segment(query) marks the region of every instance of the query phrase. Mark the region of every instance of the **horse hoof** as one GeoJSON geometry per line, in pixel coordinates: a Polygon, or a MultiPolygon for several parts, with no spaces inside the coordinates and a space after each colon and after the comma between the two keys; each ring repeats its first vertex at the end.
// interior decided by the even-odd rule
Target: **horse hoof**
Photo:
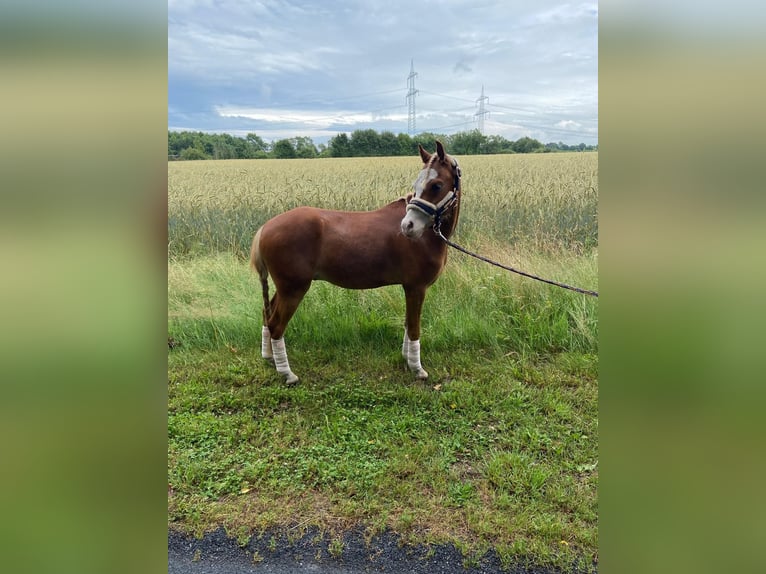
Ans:
{"type": "Polygon", "coordinates": [[[417,373],[416,378],[419,380],[424,380],[428,379],[429,375],[428,374],[425,370],[422,369],[417,373]]]}
{"type": "Polygon", "coordinates": [[[288,375],[285,382],[287,386],[291,386],[295,385],[299,382],[299,378],[293,373],[289,374],[291,375],[288,375]]]}

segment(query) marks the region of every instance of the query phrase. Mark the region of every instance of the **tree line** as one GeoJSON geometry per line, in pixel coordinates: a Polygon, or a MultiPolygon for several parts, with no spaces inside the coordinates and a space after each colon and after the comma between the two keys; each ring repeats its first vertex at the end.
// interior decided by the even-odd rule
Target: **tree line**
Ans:
{"type": "Polygon", "coordinates": [[[350,135],[341,132],[324,144],[315,145],[310,137],[298,137],[278,140],[270,144],[254,133],[249,133],[244,138],[225,134],[211,134],[202,132],[184,131],[180,132],[168,131],[168,160],[299,158],[334,157],[404,156],[416,155],[419,144],[429,150],[435,149],[435,140],[439,139],[453,155],[465,155],[525,153],[544,153],[566,151],[596,151],[598,146],[584,144],[568,145],[561,142],[544,144],[533,138],[525,137],[512,141],[497,135],[487,136],[475,130],[446,135],[425,132],[414,136],[400,133],[396,135],[389,131],[378,132],[371,129],[353,131],[350,135]]]}

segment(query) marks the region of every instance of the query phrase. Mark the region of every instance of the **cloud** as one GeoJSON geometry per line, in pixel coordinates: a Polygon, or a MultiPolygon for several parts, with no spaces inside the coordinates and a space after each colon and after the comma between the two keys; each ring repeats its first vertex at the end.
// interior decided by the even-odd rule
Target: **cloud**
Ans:
{"type": "Polygon", "coordinates": [[[216,29],[203,24],[192,22],[178,25],[168,39],[169,69],[208,81],[250,81],[260,75],[299,74],[321,70],[328,55],[338,53],[339,49],[327,46],[314,46],[309,50],[291,49],[289,44],[278,50],[272,48],[268,35],[256,29],[216,29]]]}
{"type": "Polygon", "coordinates": [[[460,73],[462,72],[469,73],[473,71],[473,67],[469,66],[469,61],[474,59],[464,58],[466,59],[461,59],[457,62],[453,68],[453,73],[460,73]]]}
{"type": "Polygon", "coordinates": [[[536,24],[540,24],[559,23],[582,18],[598,18],[598,3],[583,3],[575,5],[567,3],[561,4],[534,14],[530,21],[536,24]]]}
{"type": "Polygon", "coordinates": [[[390,0],[385,5],[357,3],[314,3],[285,0],[170,0],[168,7],[168,125],[190,125],[202,130],[214,128],[260,132],[265,130],[294,129],[294,136],[309,135],[320,129],[344,131],[363,128],[401,132],[407,131],[406,92],[410,60],[415,59],[417,130],[450,133],[475,128],[476,101],[484,84],[490,112],[499,125],[486,123],[487,136],[495,129],[512,129],[500,124],[529,125],[528,129],[555,128],[555,137],[577,138],[597,133],[598,112],[597,3],[545,2],[536,4],[483,2],[460,0],[423,0],[419,18],[413,18],[411,2],[390,0]],[[423,26],[436,18],[439,24],[434,28],[423,26]]]}
{"type": "MultiPolygon", "coordinates": [[[[342,132],[349,133],[351,131],[341,130],[332,130],[312,129],[296,134],[295,128],[279,128],[271,129],[257,129],[257,135],[268,142],[272,142],[282,139],[288,139],[299,136],[311,138],[315,144],[325,143],[331,138],[342,132]]],[[[222,133],[227,133],[237,137],[245,137],[256,130],[250,129],[225,129],[217,128],[201,130],[193,126],[179,125],[168,126],[169,131],[200,131],[213,134],[222,133]]]]}
{"type": "Polygon", "coordinates": [[[364,112],[341,110],[308,110],[304,109],[284,110],[268,108],[245,108],[222,106],[216,106],[216,112],[220,117],[229,118],[242,118],[270,123],[285,124],[294,124],[305,125],[313,129],[322,128],[328,128],[332,126],[351,126],[385,120],[397,122],[406,121],[406,114],[377,114],[369,112],[364,112]]]}

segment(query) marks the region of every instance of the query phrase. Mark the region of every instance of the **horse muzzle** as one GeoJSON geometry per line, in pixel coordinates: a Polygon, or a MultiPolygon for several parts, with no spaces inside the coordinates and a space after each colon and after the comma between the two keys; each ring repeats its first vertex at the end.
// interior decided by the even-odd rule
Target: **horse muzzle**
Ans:
{"type": "Polygon", "coordinates": [[[429,222],[429,220],[418,213],[410,211],[409,210],[401,222],[401,230],[402,234],[409,238],[415,238],[420,237],[427,226],[429,222]]]}

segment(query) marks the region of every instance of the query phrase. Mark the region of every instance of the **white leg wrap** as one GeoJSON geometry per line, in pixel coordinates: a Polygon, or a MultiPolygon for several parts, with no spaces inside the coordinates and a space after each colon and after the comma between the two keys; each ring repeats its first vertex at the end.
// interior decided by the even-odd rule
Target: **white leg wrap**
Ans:
{"type": "Polygon", "coordinates": [[[410,370],[414,371],[419,379],[424,379],[428,378],[428,374],[422,367],[420,359],[420,340],[409,340],[407,359],[408,366],[410,370]]]}
{"type": "Polygon", "coordinates": [[[273,359],[273,353],[271,341],[270,332],[267,326],[262,326],[262,357],[265,359],[273,359]]]}
{"type": "Polygon", "coordinates": [[[288,360],[285,346],[284,337],[277,339],[272,339],[271,344],[273,352],[273,356],[278,373],[286,377],[286,382],[291,384],[298,381],[298,377],[291,371],[288,360]]]}
{"type": "Polygon", "coordinates": [[[404,335],[402,346],[402,355],[405,360],[407,360],[409,356],[409,345],[410,341],[407,332],[406,328],[405,326],[404,335]]]}

